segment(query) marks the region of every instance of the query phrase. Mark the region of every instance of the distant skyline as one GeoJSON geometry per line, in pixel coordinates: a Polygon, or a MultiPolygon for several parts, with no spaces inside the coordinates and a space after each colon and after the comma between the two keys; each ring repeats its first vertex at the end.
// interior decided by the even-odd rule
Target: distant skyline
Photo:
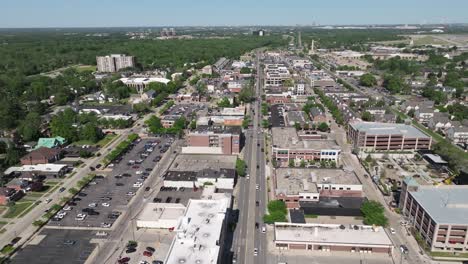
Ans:
{"type": "Polygon", "coordinates": [[[2,2],[0,6],[0,28],[83,27],[171,26],[232,26],[255,25],[311,25],[315,23],[323,25],[344,24],[411,24],[454,23],[468,23],[468,0],[452,0],[444,2],[437,0],[332,0],[325,1],[309,0],[294,0],[290,1],[268,0],[239,0],[235,1],[205,0],[196,1],[184,0],[177,0],[161,2],[157,0],[78,0],[74,1],[58,0],[16,0],[2,2]]]}

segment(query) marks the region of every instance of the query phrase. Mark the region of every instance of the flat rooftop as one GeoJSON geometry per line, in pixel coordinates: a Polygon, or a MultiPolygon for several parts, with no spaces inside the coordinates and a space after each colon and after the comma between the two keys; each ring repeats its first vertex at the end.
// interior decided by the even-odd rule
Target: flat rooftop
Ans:
{"type": "Polygon", "coordinates": [[[175,230],[176,235],[172,243],[164,263],[169,264],[192,263],[218,263],[218,260],[220,251],[219,240],[221,236],[225,216],[230,204],[230,198],[223,198],[218,200],[189,200],[185,213],[175,230]]]}
{"type": "Polygon", "coordinates": [[[299,194],[299,192],[312,192],[318,193],[317,184],[325,183],[334,184],[361,185],[361,183],[354,172],[340,169],[322,169],[300,168],[276,168],[276,183],[277,193],[281,192],[289,194],[299,194]]]}
{"type": "Polygon", "coordinates": [[[306,243],[328,244],[351,245],[367,245],[388,247],[392,247],[392,242],[384,230],[380,227],[373,228],[372,226],[356,225],[317,224],[275,223],[275,242],[289,242],[306,243]]]}
{"type": "Polygon", "coordinates": [[[307,116],[304,111],[288,111],[286,115],[289,125],[293,126],[296,123],[298,123],[302,125],[308,122],[309,122],[309,118],[307,116]]]}
{"type": "Polygon", "coordinates": [[[277,148],[292,149],[310,149],[315,150],[330,149],[339,150],[340,148],[335,140],[326,139],[322,140],[301,140],[298,135],[295,128],[291,127],[273,127],[272,130],[273,146],[277,148]]]}
{"type": "Polygon", "coordinates": [[[219,171],[221,169],[235,169],[235,164],[238,156],[232,155],[221,155],[199,154],[181,154],[176,157],[169,170],[172,171],[193,171],[197,172],[206,169],[211,169],[219,171]]]}
{"type": "Polygon", "coordinates": [[[466,225],[468,222],[468,185],[442,185],[440,186],[420,186],[417,191],[410,193],[414,198],[435,221],[440,224],[461,224],[466,225]]]}
{"type": "Polygon", "coordinates": [[[223,128],[224,127],[217,126],[213,126],[199,125],[201,126],[197,126],[197,128],[193,131],[189,133],[192,134],[235,134],[240,135],[241,133],[241,128],[236,126],[227,126],[223,128]]]}
{"type": "Polygon", "coordinates": [[[167,203],[147,203],[142,211],[138,216],[137,220],[142,221],[148,221],[169,220],[176,220],[183,216],[185,211],[185,206],[181,204],[167,203]]]}
{"type": "Polygon", "coordinates": [[[417,128],[411,125],[392,123],[368,122],[357,122],[355,123],[349,123],[353,128],[362,132],[364,132],[368,135],[402,135],[406,137],[413,138],[428,138],[430,137],[417,128]]]}

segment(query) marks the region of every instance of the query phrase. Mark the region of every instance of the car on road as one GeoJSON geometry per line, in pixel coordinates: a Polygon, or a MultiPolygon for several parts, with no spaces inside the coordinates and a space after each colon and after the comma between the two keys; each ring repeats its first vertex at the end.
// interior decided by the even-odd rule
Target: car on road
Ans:
{"type": "Polygon", "coordinates": [[[390,228],[390,232],[391,234],[395,234],[396,232],[394,228],[390,228]]]}
{"type": "Polygon", "coordinates": [[[146,251],[149,251],[154,253],[155,252],[155,248],[151,247],[146,247],[146,251]]]}
{"type": "Polygon", "coordinates": [[[101,205],[105,207],[110,207],[110,203],[102,203],[101,205]]]}
{"type": "Polygon", "coordinates": [[[129,249],[128,247],[126,251],[124,251],[128,254],[131,253],[136,252],[136,248],[130,247],[129,249]]]}
{"type": "Polygon", "coordinates": [[[114,176],[115,178],[119,179],[123,177],[122,175],[118,175],[114,176]]]}
{"type": "Polygon", "coordinates": [[[259,190],[259,184],[256,184],[256,190],[259,190]]]}
{"type": "Polygon", "coordinates": [[[134,189],[135,188],[139,188],[142,187],[143,183],[139,182],[137,182],[133,184],[134,189]]]}
{"type": "Polygon", "coordinates": [[[77,195],[81,197],[85,197],[88,195],[85,193],[81,192],[77,194],[77,195]]]}
{"type": "Polygon", "coordinates": [[[150,191],[150,187],[146,187],[145,190],[146,191],[150,191]]]}
{"type": "Polygon", "coordinates": [[[109,228],[113,225],[111,223],[107,223],[103,222],[105,223],[101,223],[101,227],[104,228],[109,228]]]}
{"type": "Polygon", "coordinates": [[[256,248],[254,248],[254,256],[258,256],[258,249],[256,248]]]}
{"type": "Polygon", "coordinates": [[[85,214],[78,214],[75,218],[75,220],[79,221],[83,221],[85,219],[87,215],[85,214]]]}
{"type": "Polygon", "coordinates": [[[129,196],[134,196],[135,194],[136,193],[129,191],[131,192],[127,192],[126,195],[129,196]]]}
{"type": "Polygon", "coordinates": [[[406,245],[400,245],[400,251],[404,254],[408,254],[409,251],[406,245]]]}
{"type": "Polygon", "coordinates": [[[143,255],[147,257],[151,257],[153,254],[153,252],[149,251],[145,251],[144,250],[143,255]]]}
{"type": "Polygon", "coordinates": [[[97,203],[92,203],[88,204],[88,207],[94,208],[97,207],[97,203]]]}
{"type": "Polygon", "coordinates": [[[127,173],[123,173],[122,176],[125,177],[131,177],[131,174],[127,173]]]}
{"type": "Polygon", "coordinates": [[[66,245],[71,246],[77,243],[76,242],[75,240],[64,240],[63,243],[63,245],[66,245]]]}
{"type": "Polygon", "coordinates": [[[124,186],[124,184],[119,182],[118,182],[114,185],[119,186],[124,186]]]}
{"type": "Polygon", "coordinates": [[[266,228],[264,225],[261,230],[262,233],[266,233],[266,228]]]}
{"type": "Polygon", "coordinates": [[[130,258],[129,257],[125,257],[118,260],[118,262],[120,264],[124,264],[129,262],[130,260],[130,258]]]}
{"type": "Polygon", "coordinates": [[[259,206],[259,201],[256,201],[256,206],[259,206]]]}
{"type": "Polygon", "coordinates": [[[250,175],[248,174],[246,174],[246,179],[249,180],[250,179],[250,175]]]}
{"type": "Polygon", "coordinates": [[[65,187],[61,187],[59,190],[60,193],[64,192],[66,189],[65,187]]]}
{"type": "Polygon", "coordinates": [[[135,174],[138,175],[142,174],[144,172],[142,171],[138,170],[140,171],[136,171],[135,174]]]}
{"type": "Polygon", "coordinates": [[[261,167],[257,164],[256,168],[259,169],[261,167]]]}
{"type": "Polygon", "coordinates": [[[52,200],[53,199],[49,198],[45,200],[46,203],[50,203],[52,200]]]}

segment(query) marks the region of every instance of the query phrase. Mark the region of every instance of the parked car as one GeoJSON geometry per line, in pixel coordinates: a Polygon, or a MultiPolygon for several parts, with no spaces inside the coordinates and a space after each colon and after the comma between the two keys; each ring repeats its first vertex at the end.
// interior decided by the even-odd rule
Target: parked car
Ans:
{"type": "Polygon", "coordinates": [[[130,260],[130,258],[129,257],[125,257],[118,260],[118,262],[120,264],[124,264],[129,262],[130,260]]]}
{"type": "Polygon", "coordinates": [[[66,189],[65,187],[61,187],[59,190],[60,193],[64,192],[66,189]]]}
{"type": "Polygon", "coordinates": [[[125,251],[127,254],[131,253],[136,252],[136,248],[127,248],[127,250],[125,251]]]}
{"type": "Polygon", "coordinates": [[[153,253],[149,251],[145,251],[144,250],[143,255],[147,257],[151,257],[153,254],[153,253]]]}

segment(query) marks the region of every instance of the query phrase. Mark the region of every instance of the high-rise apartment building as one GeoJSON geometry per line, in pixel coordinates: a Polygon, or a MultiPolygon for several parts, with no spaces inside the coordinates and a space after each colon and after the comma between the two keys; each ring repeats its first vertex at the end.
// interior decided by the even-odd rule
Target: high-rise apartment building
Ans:
{"type": "Polygon", "coordinates": [[[116,72],[120,70],[121,69],[129,67],[134,67],[134,57],[132,56],[127,56],[123,54],[110,54],[112,55],[104,56],[98,56],[96,57],[97,65],[97,70],[100,72],[116,72]]]}

